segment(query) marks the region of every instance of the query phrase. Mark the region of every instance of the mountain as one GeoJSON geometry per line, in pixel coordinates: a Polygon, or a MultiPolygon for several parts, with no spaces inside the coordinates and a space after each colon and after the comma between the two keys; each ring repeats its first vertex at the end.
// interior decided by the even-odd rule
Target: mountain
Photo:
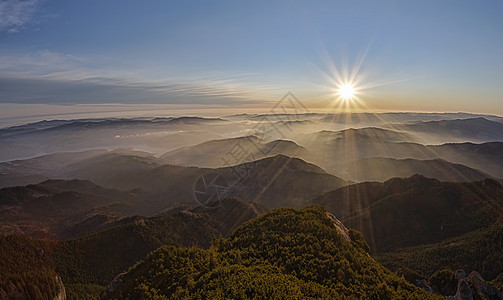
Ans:
{"type": "Polygon", "coordinates": [[[437,180],[417,175],[408,178],[394,178],[383,183],[367,182],[347,186],[313,198],[305,203],[323,205],[346,225],[362,232],[366,239],[370,244],[374,253],[378,253],[401,247],[437,242],[452,237],[461,235],[482,228],[486,228],[495,222],[502,215],[503,195],[503,187],[499,182],[489,179],[481,181],[456,183],[450,182],[441,182],[437,180]]]}
{"type": "Polygon", "coordinates": [[[187,209],[170,215],[151,218],[139,217],[130,217],[123,219],[121,224],[107,230],[73,240],[59,241],[35,240],[29,237],[16,235],[0,236],[0,252],[2,259],[0,266],[0,290],[9,288],[11,284],[23,291],[38,288],[43,295],[51,295],[58,291],[57,284],[54,280],[57,275],[61,278],[69,298],[95,298],[104,290],[104,286],[117,274],[125,271],[158,247],[165,245],[208,248],[212,240],[221,236],[226,236],[233,230],[244,222],[256,217],[265,210],[259,205],[242,201],[238,199],[229,198],[222,201],[220,206],[209,209],[198,207],[187,209]]]}
{"type": "Polygon", "coordinates": [[[442,159],[427,160],[405,159],[381,158],[367,158],[351,162],[344,165],[341,168],[340,174],[349,179],[356,181],[385,181],[395,177],[409,177],[415,174],[423,175],[423,176],[437,179],[441,181],[461,182],[466,181],[478,181],[487,178],[491,178],[491,176],[481,171],[476,170],[460,164],[454,164],[442,159]]]}
{"type": "Polygon", "coordinates": [[[309,207],[297,211],[292,209],[279,209],[271,211],[258,218],[252,220],[237,228],[229,238],[216,240],[213,247],[207,250],[194,248],[162,247],[149,254],[144,260],[136,264],[125,273],[117,276],[111,283],[105,295],[107,299],[142,298],[161,298],[170,299],[193,298],[212,298],[225,297],[237,299],[264,298],[321,298],[330,299],[350,297],[375,299],[386,298],[412,298],[437,299],[438,297],[416,287],[390,272],[370,258],[364,249],[365,243],[357,231],[349,231],[348,235],[341,234],[345,229],[333,221],[321,207],[309,207]]]}
{"type": "Polygon", "coordinates": [[[0,233],[7,234],[22,234],[40,238],[51,238],[55,239],[67,237],[64,232],[69,228],[93,216],[100,215],[109,221],[134,213],[134,207],[140,199],[134,194],[103,188],[88,181],[74,180],[69,181],[57,180],[49,180],[36,185],[13,187],[0,189],[0,233]]]}
{"type": "Polygon", "coordinates": [[[399,131],[374,127],[365,127],[363,128],[351,128],[337,131],[325,130],[320,131],[308,134],[303,134],[298,137],[298,139],[301,143],[309,146],[323,144],[332,144],[338,139],[345,140],[354,143],[361,141],[373,140],[381,142],[415,142],[419,141],[418,138],[408,133],[399,131]]]}
{"type": "MultiPolygon", "coordinates": [[[[293,207],[298,208],[302,206],[305,200],[328,191],[348,184],[348,182],[338,177],[328,174],[323,170],[315,165],[309,164],[298,158],[292,158],[278,154],[277,156],[268,158],[246,164],[246,175],[235,184],[233,186],[231,190],[232,194],[243,199],[259,203],[269,208],[288,207],[293,207]]],[[[232,176],[232,169],[227,169],[220,169],[228,172],[226,176],[232,176]]]]}
{"type": "Polygon", "coordinates": [[[92,150],[76,152],[61,152],[35,157],[30,159],[9,161],[0,163],[0,188],[5,187],[38,183],[48,179],[55,179],[65,177],[66,166],[72,163],[105,153],[107,151],[98,149],[96,150],[92,150]]]}
{"type": "Polygon", "coordinates": [[[489,120],[483,117],[478,117],[474,118],[420,122],[409,124],[401,124],[391,127],[394,128],[399,128],[403,130],[411,131],[417,134],[421,133],[426,137],[431,137],[438,141],[445,143],[446,141],[457,142],[482,142],[503,141],[503,123],[489,120]]]}
{"type": "MultiPolygon", "coordinates": [[[[499,178],[503,178],[503,142],[491,142],[479,144],[469,143],[450,143],[438,145],[426,145],[410,142],[394,142],[379,138],[363,138],[359,135],[349,135],[350,138],[337,138],[337,132],[322,132],[314,136],[310,144],[305,146],[311,151],[310,156],[303,158],[322,167],[329,172],[333,174],[342,174],[345,170],[345,164],[362,159],[375,158],[414,159],[423,160],[442,159],[452,163],[464,165],[473,169],[477,169],[494,177],[499,178]]],[[[393,176],[391,172],[387,175],[393,176]]]]}
{"type": "Polygon", "coordinates": [[[45,121],[0,129],[0,161],[6,161],[18,159],[24,159],[59,152],[73,152],[92,149],[114,149],[119,147],[140,149],[159,154],[176,147],[191,145],[198,142],[206,141],[212,137],[219,137],[218,133],[212,132],[211,127],[219,128],[223,126],[232,127],[227,120],[216,118],[182,117],[175,118],[170,117],[164,118],[98,119],[57,120],[45,121]],[[184,139],[176,136],[168,137],[181,132],[193,132],[192,139],[189,143],[183,143],[184,139]],[[206,137],[193,133],[203,129],[208,132],[206,137]]]}
{"type": "Polygon", "coordinates": [[[435,146],[428,146],[428,148],[436,155],[451,162],[458,163],[483,171],[497,178],[503,178],[503,142],[491,142],[487,143],[478,144],[468,143],[446,144],[435,146]]]}
{"type": "MultiPolygon", "coordinates": [[[[60,239],[77,237],[115,226],[123,217],[135,215],[152,216],[181,204],[192,206],[198,204],[194,196],[198,179],[208,176],[218,175],[223,180],[226,191],[219,199],[229,196],[236,197],[271,208],[286,206],[291,207],[300,207],[305,200],[348,184],[345,180],[329,174],[320,168],[299,159],[279,155],[232,167],[216,169],[207,169],[166,165],[158,165],[156,159],[149,156],[135,156],[116,153],[106,153],[86,159],[70,165],[68,169],[73,168],[70,178],[80,178],[80,180],[50,180],[34,185],[12,187],[0,189],[0,233],[18,233],[40,238],[60,239]]],[[[204,205],[207,199],[198,203],[204,205]]],[[[209,196],[213,193],[208,189],[209,196]]]]}
{"type": "Polygon", "coordinates": [[[193,146],[185,147],[163,154],[160,158],[163,162],[178,165],[205,167],[221,167],[238,164],[280,154],[296,157],[309,157],[308,150],[292,141],[286,140],[276,140],[269,142],[265,142],[254,136],[245,136],[243,137],[215,140],[193,146]]]}
{"type": "Polygon", "coordinates": [[[482,228],[436,243],[426,243],[421,245],[396,249],[392,251],[380,253],[374,257],[393,271],[402,266],[408,266],[425,274],[433,274],[436,270],[440,270],[448,268],[453,269],[476,270],[480,272],[484,278],[491,280],[498,278],[503,278],[503,252],[500,247],[503,243],[503,223],[501,217],[497,222],[486,228],[482,228]]]}
{"type": "MultiPolygon", "coordinates": [[[[187,167],[170,165],[157,165],[157,161],[141,158],[115,154],[101,156],[84,161],[71,173],[70,177],[89,180],[108,188],[123,190],[139,189],[153,195],[148,202],[142,214],[153,214],[174,204],[185,203],[194,203],[194,185],[199,178],[208,174],[216,174],[222,177],[230,196],[238,197],[246,201],[258,203],[267,207],[278,207],[282,206],[299,207],[304,200],[347,184],[345,180],[333,175],[328,174],[322,169],[300,159],[279,155],[239,164],[229,167],[212,169],[208,168],[187,167]]],[[[275,148],[281,149],[285,144],[281,142],[275,148]]]]}

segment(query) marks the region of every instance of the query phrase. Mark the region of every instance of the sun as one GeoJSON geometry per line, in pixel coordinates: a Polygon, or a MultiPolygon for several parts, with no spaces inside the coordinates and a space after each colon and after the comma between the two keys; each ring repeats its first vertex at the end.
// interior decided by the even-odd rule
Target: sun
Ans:
{"type": "Polygon", "coordinates": [[[344,84],[340,86],[339,87],[337,91],[337,92],[340,98],[344,100],[351,100],[354,98],[355,94],[355,89],[353,85],[349,84],[344,84]]]}

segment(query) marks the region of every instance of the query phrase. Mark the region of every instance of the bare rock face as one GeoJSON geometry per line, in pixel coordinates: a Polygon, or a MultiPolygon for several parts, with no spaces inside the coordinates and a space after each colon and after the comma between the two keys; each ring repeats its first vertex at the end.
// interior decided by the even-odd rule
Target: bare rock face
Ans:
{"type": "Polygon", "coordinates": [[[456,270],[455,276],[458,281],[458,288],[455,296],[446,297],[448,299],[463,300],[474,300],[474,293],[476,293],[477,299],[490,300],[503,300],[503,293],[497,288],[491,285],[487,284],[480,274],[479,272],[473,271],[466,278],[466,273],[463,269],[456,270]]]}
{"type": "Polygon", "coordinates": [[[447,297],[447,299],[452,300],[473,300],[473,294],[469,284],[465,279],[466,279],[466,272],[461,269],[457,269],[455,273],[455,277],[458,281],[458,285],[456,295],[447,297]]]}
{"type": "Polygon", "coordinates": [[[66,290],[60,277],[58,276],[56,276],[56,278],[58,282],[59,291],[54,300],[65,300],[67,299],[66,294],[66,290]]]}
{"type": "Polygon", "coordinates": [[[112,293],[123,280],[125,273],[120,273],[122,274],[118,274],[110,283],[105,292],[105,296],[112,293]]]}
{"type": "Polygon", "coordinates": [[[455,297],[456,300],[473,300],[473,294],[469,284],[466,280],[463,279],[458,282],[458,289],[456,294],[455,297]]]}
{"type": "Polygon", "coordinates": [[[457,271],[456,269],[455,276],[456,280],[458,280],[458,281],[466,279],[466,272],[462,269],[458,269],[457,271]]]}
{"type": "Polygon", "coordinates": [[[421,280],[416,280],[415,285],[425,290],[430,293],[433,293],[433,290],[426,280],[427,279],[419,279],[421,280]]]}
{"type": "Polygon", "coordinates": [[[332,214],[328,212],[326,212],[327,217],[329,217],[332,221],[334,225],[338,231],[347,241],[351,241],[351,239],[348,232],[349,232],[347,228],[343,225],[343,223],[339,220],[332,214]]]}
{"type": "Polygon", "coordinates": [[[485,283],[485,281],[479,273],[473,270],[467,278],[468,282],[470,282],[475,291],[481,299],[488,300],[503,300],[503,293],[497,288],[491,285],[485,283]]]}

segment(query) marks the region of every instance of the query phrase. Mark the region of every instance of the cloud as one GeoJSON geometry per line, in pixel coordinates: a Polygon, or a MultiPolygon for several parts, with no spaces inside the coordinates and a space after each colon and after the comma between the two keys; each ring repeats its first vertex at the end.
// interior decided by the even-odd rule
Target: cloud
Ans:
{"type": "Polygon", "coordinates": [[[133,71],[90,68],[86,67],[86,60],[78,57],[53,52],[44,51],[32,54],[0,55],[0,88],[0,102],[7,103],[170,103],[197,104],[223,104],[228,105],[267,101],[272,101],[283,94],[286,89],[274,85],[261,83],[257,79],[257,74],[212,74],[193,76],[160,77],[154,78],[137,73],[133,71]]]}
{"type": "Polygon", "coordinates": [[[0,32],[7,32],[12,33],[17,32],[28,23],[31,21],[41,0],[0,0],[0,32]]]}

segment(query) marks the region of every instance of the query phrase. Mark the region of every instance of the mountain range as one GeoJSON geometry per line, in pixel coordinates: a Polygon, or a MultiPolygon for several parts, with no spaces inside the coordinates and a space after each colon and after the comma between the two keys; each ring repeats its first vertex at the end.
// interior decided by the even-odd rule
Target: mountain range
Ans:
{"type": "Polygon", "coordinates": [[[112,119],[50,120],[0,129],[0,298],[34,299],[213,298],[307,298],[436,299],[466,292],[482,299],[498,297],[503,286],[503,154],[502,117],[488,115],[399,113],[371,114],[329,114],[307,113],[298,115],[280,114],[239,114],[221,118],[175,117],[112,119]]]}

